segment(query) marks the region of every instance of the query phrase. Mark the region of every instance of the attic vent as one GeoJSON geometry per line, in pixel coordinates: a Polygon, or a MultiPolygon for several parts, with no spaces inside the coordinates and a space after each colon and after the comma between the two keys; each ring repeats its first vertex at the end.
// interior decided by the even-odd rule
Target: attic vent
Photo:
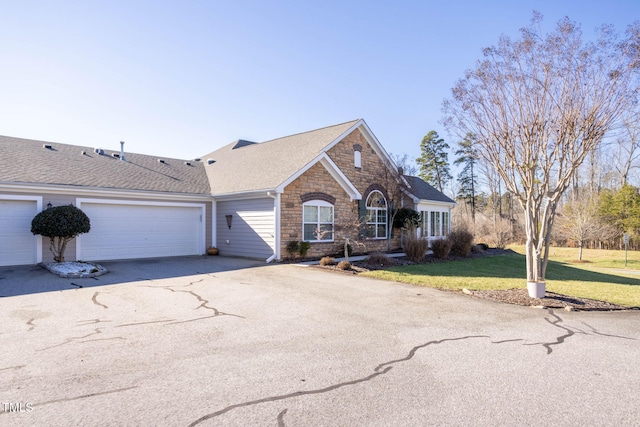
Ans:
{"type": "Polygon", "coordinates": [[[241,148],[247,146],[257,144],[254,142],[249,141],[245,140],[241,140],[241,139],[237,141],[236,142],[232,149],[236,149],[241,148]]]}
{"type": "Polygon", "coordinates": [[[103,155],[104,154],[104,150],[100,148],[96,148],[95,147],[94,152],[100,155],[103,155]]]}
{"type": "Polygon", "coordinates": [[[116,153],[112,153],[112,157],[116,158],[120,158],[120,154],[116,153]]]}
{"type": "Polygon", "coordinates": [[[52,149],[52,145],[48,144],[43,144],[43,148],[48,149],[52,149]]]}
{"type": "Polygon", "coordinates": [[[212,164],[216,162],[214,159],[207,159],[207,164],[210,164],[208,165],[212,164]]]}
{"type": "Polygon", "coordinates": [[[81,153],[82,156],[86,155],[86,151],[84,150],[82,150],[81,153]]]}
{"type": "Polygon", "coordinates": [[[192,163],[187,161],[183,163],[188,166],[192,166],[192,163]]]}
{"type": "Polygon", "coordinates": [[[201,158],[195,158],[194,161],[199,162],[201,161],[201,158]]]}
{"type": "Polygon", "coordinates": [[[164,164],[166,163],[164,159],[158,159],[158,162],[164,164]]]}

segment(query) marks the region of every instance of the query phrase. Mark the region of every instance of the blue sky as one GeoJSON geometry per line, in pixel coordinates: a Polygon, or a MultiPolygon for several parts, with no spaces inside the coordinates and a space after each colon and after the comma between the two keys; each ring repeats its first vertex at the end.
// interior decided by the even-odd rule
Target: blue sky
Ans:
{"type": "Polygon", "coordinates": [[[0,1],[3,22],[0,28],[0,134],[42,140],[115,149],[123,139],[127,151],[169,157],[194,158],[240,138],[259,142],[363,117],[389,153],[418,156],[421,138],[430,130],[436,130],[452,147],[458,139],[447,134],[440,123],[442,102],[457,79],[481,57],[481,48],[495,44],[501,34],[517,36],[518,29],[528,24],[534,9],[544,14],[544,26],[550,28],[565,15],[580,23],[587,37],[602,23],[614,24],[621,33],[633,20],[640,19],[640,4],[637,0],[529,1],[332,1],[63,1],[0,1]]]}

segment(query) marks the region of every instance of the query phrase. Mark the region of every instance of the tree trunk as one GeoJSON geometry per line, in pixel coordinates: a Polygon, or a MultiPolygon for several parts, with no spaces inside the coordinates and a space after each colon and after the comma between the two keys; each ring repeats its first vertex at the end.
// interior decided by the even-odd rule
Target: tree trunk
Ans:
{"type": "Polygon", "coordinates": [[[582,261],[583,250],[583,246],[580,242],[579,247],[579,261],[582,261]]]}
{"type": "Polygon", "coordinates": [[[541,273],[541,259],[538,244],[538,232],[537,228],[538,222],[537,214],[534,210],[533,201],[528,201],[524,209],[525,219],[526,245],[526,260],[527,282],[533,282],[544,281],[544,277],[541,273]]]}

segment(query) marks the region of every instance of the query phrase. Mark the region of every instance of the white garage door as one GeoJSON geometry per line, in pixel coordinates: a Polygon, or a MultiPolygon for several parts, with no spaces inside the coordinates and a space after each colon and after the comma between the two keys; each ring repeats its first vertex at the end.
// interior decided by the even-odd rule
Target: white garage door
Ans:
{"type": "Polygon", "coordinates": [[[37,205],[36,201],[26,200],[4,200],[0,199],[0,266],[34,264],[38,263],[37,256],[37,237],[31,233],[31,221],[37,213],[37,205]]]}
{"type": "Polygon", "coordinates": [[[77,260],[98,260],[144,258],[191,255],[199,255],[204,253],[204,210],[202,205],[184,205],[124,204],[80,201],[78,205],[87,215],[91,222],[91,232],[79,236],[77,260]]]}

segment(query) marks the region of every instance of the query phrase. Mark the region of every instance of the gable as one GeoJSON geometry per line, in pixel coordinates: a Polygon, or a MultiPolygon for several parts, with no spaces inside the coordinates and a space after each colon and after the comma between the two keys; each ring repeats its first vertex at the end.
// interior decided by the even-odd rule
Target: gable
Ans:
{"type": "Polygon", "coordinates": [[[326,147],[360,121],[356,120],[340,124],[260,143],[248,144],[243,144],[239,148],[235,142],[201,157],[205,167],[212,193],[224,195],[235,193],[263,191],[273,191],[277,188],[282,186],[321,159],[321,155],[326,147]]]}

